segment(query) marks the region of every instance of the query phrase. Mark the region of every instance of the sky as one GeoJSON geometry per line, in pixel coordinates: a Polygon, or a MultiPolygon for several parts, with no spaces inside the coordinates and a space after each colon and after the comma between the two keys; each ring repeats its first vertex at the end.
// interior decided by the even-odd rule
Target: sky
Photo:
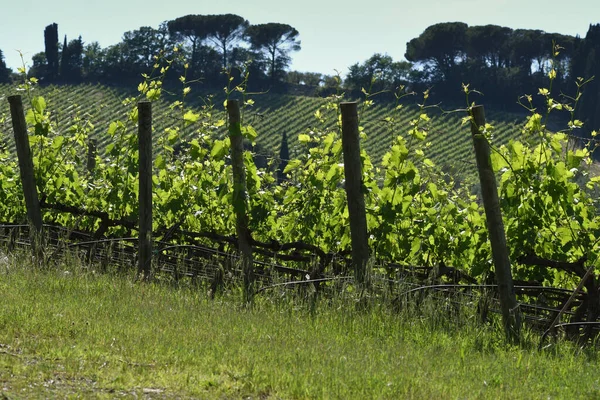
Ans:
{"type": "Polygon", "coordinates": [[[388,54],[395,60],[403,60],[407,42],[421,34],[429,26],[437,23],[460,21],[472,25],[494,24],[514,28],[536,29],[584,37],[591,23],[600,23],[600,1],[596,0],[398,0],[334,0],[301,0],[297,1],[275,0],[179,0],[172,1],[139,0],[0,0],[0,48],[3,52],[8,67],[16,70],[22,63],[17,49],[23,53],[26,65],[31,65],[31,56],[44,50],[44,27],[57,22],[61,42],[66,34],[69,41],[81,35],[85,44],[96,41],[103,47],[118,43],[124,33],[145,26],[158,27],[161,22],[189,14],[238,14],[253,24],[273,22],[289,24],[299,31],[302,49],[292,55],[291,70],[317,72],[332,75],[339,71],[343,76],[352,64],[364,61],[376,53],[388,54]]]}

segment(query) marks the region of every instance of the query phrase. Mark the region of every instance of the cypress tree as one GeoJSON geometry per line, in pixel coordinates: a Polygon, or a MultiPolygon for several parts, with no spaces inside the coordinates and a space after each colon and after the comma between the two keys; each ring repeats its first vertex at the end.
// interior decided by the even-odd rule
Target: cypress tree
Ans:
{"type": "Polygon", "coordinates": [[[47,26],[44,31],[45,49],[45,54],[47,62],[48,70],[47,78],[53,80],[57,78],[59,74],[59,50],[58,27],[59,26],[55,23],[47,26]]]}
{"type": "Polygon", "coordinates": [[[61,53],[60,72],[61,77],[63,80],[68,78],[69,70],[69,64],[68,57],[69,59],[67,36],[65,35],[61,53]]]}
{"type": "Polygon", "coordinates": [[[10,76],[11,70],[7,68],[7,67],[4,60],[4,56],[2,50],[0,50],[0,83],[9,83],[10,81],[10,76]]]}

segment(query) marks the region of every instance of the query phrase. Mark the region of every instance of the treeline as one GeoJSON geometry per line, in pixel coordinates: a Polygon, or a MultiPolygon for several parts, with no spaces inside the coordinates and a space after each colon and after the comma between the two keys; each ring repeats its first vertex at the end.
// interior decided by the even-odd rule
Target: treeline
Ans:
{"type": "Polygon", "coordinates": [[[32,59],[33,64],[28,73],[47,83],[74,83],[95,81],[122,84],[139,81],[142,74],[148,73],[156,62],[155,56],[161,53],[169,60],[182,55],[188,63],[174,64],[170,79],[175,80],[184,74],[188,80],[201,80],[210,85],[221,86],[226,77],[222,74],[223,70],[235,71],[242,69],[249,70],[255,83],[265,85],[271,85],[284,80],[286,71],[291,61],[291,53],[300,50],[299,32],[292,26],[280,23],[272,23],[252,25],[243,17],[232,14],[219,15],[188,15],[162,23],[158,28],[145,26],[123,34],[121,42],[105,48],[101,47],[98,42],[84,43],[81,36],[70,41],[65,34],[61,44],[57,23],[46,26],[44,33],[45,51],[35,54],[32,59]]]}
{"type": "MultiPolygon", "coordinates": [[[[557,71],[553,91],[575,94],[579,77],[586,79],[600,75],[600,24],[590,26],[585,38],[527,29],[513,29],[496,25],[472,26],[459,22],[441,23],[430,26],[420,35],[406,44],[405,60],[395,61],[389,55],[375,54],[366,61],[350,66],[345,78],[313,72],[288,71],[292,54],[301,48],[298,31],[290,25],[278,23],[252,25],[243,17],[232,14],[218,15],[188,15],[162,23],[158,28],[144,27],[124,33],[120,43],[104,48],[96,42],[84,43],[81,37],[69,41],[65,35],[60,42],[57,24],[48,25],[44,31],[45,51],[35,54],[29,74],[49,83],[101,82],[121,85],[135,83],[154,66],[156,55],[161,52],[168,58],[174,58],[179,54],[187,60],[187,68],[182,64],[173,64],[170,79],[174,81],[185,74],[188,81],[196,79],[209,87],[221,88],[227,79],[223,71],[230,70],[236,80],[241,69],[249,71],[251,88],[261,90],[277,88],[285,91],[293,87],[305,87],[309,93],[343,90],[359,95],[363,89],[371,93],[384,91],[395,92],[401,85],[419,91],[429,88],[435,100],[456,99],[463,83],[483,93],[487,104],[517,107],[518,96],[526,94],[534,95],[548,83],[547,76],[551,69],[557,71]]],[[[600,85],[596,79],[585,85],[578,107],[578,117],[585,122],[585,131],[600,128],[600,85]]],[[[0,50],[0,82],[9,81],[11,71],[6,68],[0,50]]]]}
{"type": "MultiPolygon", "coordinates": [[[[384,90],[393,91],[401,84],[420,90],[430,88],[434,100],[456,99],[464,82],[485,95],[476,101],[508,107],[520,107],[517,103],[519,96],[528,94],[532,96],[534,106],[544,107],[543,96],[536,96],[541,88],[547,87],[550,70],[557,72],[552,93],[563,93],[575,96],[577,86],[592,77],[600,78],[600,24],[590,26],[585,38],[546,32],[539,30],[515,29],[493,25],[472,26],[459,22],[433,24],[420,35],[407,43],[405,56],[407,61],[394,62],[391,57],[377,54],[363,63],[351,66],[344,84],[346,88],[355,90],[366,89],[371,93],[384,90]]],[[[583,135],[600,128],[600,84],[596,78],[583,85],[582,95],[577,104],[578,118],[585,122],[583,135]]]]}

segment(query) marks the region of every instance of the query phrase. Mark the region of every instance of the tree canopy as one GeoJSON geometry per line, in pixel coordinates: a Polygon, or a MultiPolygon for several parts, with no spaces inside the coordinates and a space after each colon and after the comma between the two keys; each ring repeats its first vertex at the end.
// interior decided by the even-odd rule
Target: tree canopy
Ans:
{"type": "Polygon", "coordinates": [[[299,32],[290,25],[278,23],[268,23],[249,26],[246,31],[246,36],[253,49],[263,53],[268,61],[269,74],[271,81],[275,81],[280,73],[288,66],[291,60],[289,53],[292,51],[299,51],[301,48],[301,43],[298,38],[299,32]]]}
{"type": "Polygon", "coordinates": [[[456,65],[465,59],[467,44],[466,40],[467,36],[467,24],[460,22],[451,22],[449,23],[442,23],[430,26],[418,37],[408,42],[405,56],[408,61],[417,62],[432,62],[439,73],[441,79],[451,79],[456,69],[456,65]]]}
{"type": "Polygon", "coordinates": [[[7,67],[4,60],[4,55],[1,49],[0,50],[0,83],[6,83],[10,82],[10,80],[11,70],[7,68],[7,67]]]}
{"type": "MultiPolygon", "coordinates": [[[[406,44],[405,60],[394,60],[387,54],[375,54],[363,62],[350,65],[343,83],[340,76],[329,76],[316,72],[288,71],[292,53],[301,49],[298,30],[290,25],[276,22],[252,25],[244,18],[236,14],[208,15],[189,14],[163,23],[157,28],[145,26],[124,33],[119,43],[103,48],[96,42],[85,44],[81,37],[68,41],[65,35],[62,45],[58,40],[58,26],[55,22],[44,28],[44,51],[34,55],[30,73],[46,81],[78,82],[83,80],[127,83],[138,80],[153,67],[156,55],[160,53],[172,58],[177,50],[187,61],[188,67],[173,65],[168,79],[177,79],[184,73],[188,80],[201,79],[209,86],[220,87],[227,78],[221,74],[224,67],[239,80],[242,68],[250,72],[250,85],[259,91],[268,87],[286,90],[292,86],[303,85],[328,90],[377,91],[395,91],[400,85],[409,85],[414,90],[429,89],[432,97],[438,96],[440,101],[459,92],[463,83],[488,95],[485,102],[516,106],[518,96],[537,92],[547,82],[547,74],[551,67],[557,74],[553,89],[574,94],[576,77],[600,76],[600,25],[591,25],[585,38],[528,29],[516,29],[495,25],[470,26],[462,22],[445,22],[430,26],[406,44]]],[[[587,123],[585,129],[600,129],[600,83],[593,79],[585,87],[579,106],[579,118],[587,123]]],[[[0,52],[0,81],[10,80],[11,71],[7,69],[0,52]]]]}
{"type": "Polygon", "coordinates": [[[67,37],[65,36],[61,54],[61,60],[60,71],[61,79],[72,82],[76,82],[80,81],[82,77],[83,55],[84,44],[80,35],[78,39],[71,40],[71,41],[67,43],[67,37]]]}
{"type": "Polygon", "coordinates": [[[225,14],[223,15],[211,15],[205,16],[208,34],[207,37],[212,42],[217,45],[221,53],[223,62],[222,64],[223,68],[227,68],[229,65],[229,61],[228,54],[237,43],[243,39],[243,36],[250,23],[242,17],[234,14],[225,14]]]}
{"type": "Polygon", "coordinates": [[[227,68],[230,64],[230,53],[238,42],[243,39],[244,33],[249,24],[243,17],[233,14],[225,14],[223,15],[187,15],[167,22],[168,31],[177,40],[185,40],[190,48],[192,66],[195,69],[199,57],[203,57],[197,52],[207,53],[207,48],[201,49],[201,46],[209,42],[215,45],[221,57],[221,68],[227,68]]]}
{"type": "Polygon", "coordinates": [[[346,86],[352,90],[360,90],[364,89],[370,91],[371,93],[385,90],[396,91],[399,86],[408,83],[411,78],[412,63],[405,61],[394,62],[391,56],[376,53],[362,64],[357,63],[349,67],[349,72],[346,79],[346,86]]]}

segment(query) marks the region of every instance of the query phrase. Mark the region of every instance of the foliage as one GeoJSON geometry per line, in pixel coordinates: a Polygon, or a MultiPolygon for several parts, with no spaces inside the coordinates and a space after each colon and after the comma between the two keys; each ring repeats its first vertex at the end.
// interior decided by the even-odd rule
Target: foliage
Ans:
{"type": "Polygon", "coordinates": [[[314,86],[318,86],[323,82],[324,78],[321,73],[313,72],[307,72],[291,71],[286,74],[286,81],[293,84],[300,85],[314,86]]]}
{"type": "Polygon", "coordinates": [[[573,78],[582,77],[586,78],[591,77],[597,78],[588,83],[582,94],[580,107],[577,111],[577,115],[585,124],[583,136],[590,138],[591,131],[600,129],[600,80],[600,63],[597,58],[600,53],[600,24],[590,25],[590,26],[585,38],[577,42],[577,46],[572,61],[572,74],[573,78]]]}
{"type": "Polygon", "coordinates": [[[373,92],[387,91],[396,92],[399,86],[407,84],[411,79],[412,63],[404,61],[394,62],[392,58],[387,55],[375,54],[362,64],[355,64],[350,66],[348,74],[345,81],[345,86],[350,89],[355,90],[367,89],[373,92]]]}
{"type": "MultiPolygon", "coordinates": [[[[591,25],[585,39],[530,29],[513,29],[496,25],[470,26],[460,22],[447,22],[430,26],[421,34],[407,43],[405,56],[409,61],[394,61],[387,55],[375,54],[367,60],[350,66],[344,88],[357,92],[363,88],[372,92],[395,89],[401,84],[421,92],[431,87],[430,95],[434,102],[447,101],[463,82],[468,82],[482,93],[494,93],[485,102],[515,110],[516,93],[534,93],[542,86],[552,58],[557,76],[555,90],[571,93],[576,91],[575,78],[598,76],[598,25],[591,25]],[[552,56],[550,49],[553,42],[564,48],[557,56],[552,56]]],[[[55,81],[61,70],[66,69],[60,78],[64,82],[80,81],[135,84],[142,73],[153,66],[152,55],[179,44],[179,52],[189,61],[186,75],[190,81],[202,79],[204,86],[221,89],[227,82],[222,74],[224,67],[240,84],[241,76],[234,76],[238,69],[250,70],[253,77],[251,85],[253,91],[263,91],[270,88],[284,91],[299,90],[295,85],[319,86],[317,92],[326,95],[334,93],[341,85],[336,76],[326,76],[316,72],[285,72],[291,61],[291,53],[300,49],[297,30],[286,24],[276,23],[252,25],[242,17],[234,14],[217,15],[186,15],[163,23],[157,29],[146,26],[124,33],[121,42],[103,49],[98,43],[84,44],[81,39],[62,44],[62,62],[58,58],[58,28],[56,24],[48,25],[44,31],[45,51],[35,54],[29,76],[38,77],[43,82],[55,81]]],[[[583,95],[577,117],[586,123],[580,134],[589,137],[591,131],[599,128],[597,104],[598,84],[591,81],[583,95]]],[[[173,84],[184,73],[183,68],[175,66],[166,81],[173,84]]],[[[11,73],[0,68],[0,76],[6,82],[11,73]]]]}
{"type": "Polygon", "coordinates": [[[67,38],[65,34],[64,43],[61,52],[61,56],[60,75],[62,80],[73,82],[78,82],[81,80],[82,76],[83,56],[84,46],[81,36],[77,39],[72,40],[67,43],[67,38]]]}
{"type": "Polygon", "coordinates": [[[228,54],[232,51],[233,46],[242,39],[245,32],[250,23],[242,17],[234,14],[225,14],[223,15],[212,15],[206,16],[206,22],[208,33],[207,38],[215,43],[220,49],[222,56],[222,68],[226,69],[231,66],[228,54]]]}
{"type": "Polygon", "coordinates": [[[557,91],[572,92],[576,89],[572,83],[579,76],[593,76],[575,72],[577,61],[575,55],[579,40],[571,36],[528,29],[513,29],[495,25],[471,26],[457,22],[433,24],[417,37],[408,42],[405,57],[415,64],[412,84],[420,83],[429,86],[434,85],[433,97],[447,98],[463,83],[469,83],[483,93],[493,95],[485,99],[486,104],[496,103],[506,108],[514,108],[518,94],[527,93],[535,93],[537,89],[545,84],[545,77],[552,61],[557,75],[554,85],[557,91]],[[554,42],[563,48],[557,56],[553,55],[551,50],[554,42]]]}
{"type": "MultiPolygon", "coordinates": [[[[367,310],[356,310],[356,299],[349,291],[327,302],[320,302],[312,314],[299,295],[290,292],[270,291],[258,296],[253,308],[240,308],[237,293],[228,293],[211,301],[202,288],[181,286],[177,288],[165,283],[139,284],[132,277],[115,274],[100,274],[82,265],[75,259],[55,259],[57,267],[40,270],[31,266],[26,256],[15,258],[0,253],[0,288],[3,298],[0,308],[0,369],[2,376],[0,395],[6,398],[126,397],[197,398],[333,398],[354,399],[377,398],[457,398],[474,397],[484,399],[536,397],[571,398],[595,398],[598,394],[596,379],[600,371],[596,351],[582,351],[571,343],[560,341],[550,348],[539,352],[527,347],[506,346],[497,330],[478,323],[473,314],[439,302],[423,302],[418,314],[405,310],[399,313],[376,302],[367,310]]],[[[530,333],[528,343],[535,346],[538,336],[530,333]]]]}
{"type": "Polygon", "coordinates": [[[4,56],[2,52],[2,50],[0,50],[0,83],[6,83],[10,82],[10,80],[11,70],[7,68],[4,60],[4,56]]]}
{"type": "Polygon", "coordinates": [[[465,57],[467,30],[467,24],[459,22],[454,22],[450,23],[441,23],[430,26],[418,37],[408,42],[405,56],[408,61],[429,61],[433,62],[437,71],[439,71],[441,79],[449,80],[453,78],[453,74],[457,65],[465,57]]]}
{"type": "Polygon", "coordinates": [[[289,55],[290,51],[299,51],[301,48],[301,43],[298,38],[299,32],[290,25],[278,23],[269,23],[249,26],[245,33],[246,36],[253,49],[264,53],[268,60],[268,66],[269,76],[272,82],[277,81],[277,75],[287,67],[291,61],[289,55]]]}
{"type": "MultiPolygon", "coordinates": [[[[215,44],[220,52],[221,60],[219,67],[226,69],[231,66],[230,62],[231,55],[237,49],[233,46],[242,39],[245,31],[249,23],[244,18],[234,14],[226,14],[222,15],[187,15],[167,22],[168,30],[177,41],[180,38],[186,39],[191,44],[190,57],[192,68],[192,76],[196,76],[196,64],[198,61],[198,56],[197,52],[202,49],[203,43],[208,42],[215,44]]],[[[209,49],[204,47],[204,52],[209,49]]]]}
{"type": "MultiPolygon", "coordinates": [[[[424,94],[417,112],[406,122],[400,119],[403,99],[411,93],[395,92],[397,104],[391,115],[375,118],[388,132],[390,143],[380,165],[372,162],[366,151],[362,150],[363,180],[371,247],[375,257],[409,265],[454,266],[472,276],[484,276],[490,272],[491,258],[483,210],[471,187],[459,184],[456,177],[444,171],[429,154],[435,130],[428,90],[424,94]]],[[[579,81],[580,91],[558,103],[551,95],[556,73],[552,67],[549,72],[550,89],[540,88],[539,94],[548,109],[544,118],[535,110],[531,96],[523,98],[531,113],[521,133],[521,137],[495,149],[493,163],[499,174],[502,205],[513,261],[529,253],[555,260],[573,262],[582,258],[597,260],[600,225],[592,192],[598,180],[589,175],[591,147],[572,147],[568,139],[584,124],[575,118],[575,109],[586,81],[579,81]],[[550,114],[565,109],[570,115],[568,131],[552,135],[547,129],[550,114]]],[[[250,216],[249,227],[255,240],[289,242],[301,241],[317,246],[328,252],[344,251],[351,247],[341,151],[339,104],[344,95],[331,95],[314,113],[314,121],[308,129],[298,135],[293,157],[286,139],[280,143],[281,158],[288,163],[278,171],[276,158],[270,159],[266,166],[258,166],[250,146],[244,155],[250,216]]],[[[109,142],[93,171],[84,171],[82,159],[93,124],[86,116],[76,114],[68,128],[60,129],[52,119],[45,98],[34,95],[36,79],[25,80],[22,87],[29,94],[30,108],[27,113],[38,189],[47,202],[65,204],[97,212],[108,212],[110,219],[135,221],[137,213],[137,170],[136,101],[145,98],[156,103],[165,95],[164,78],[177,61],[161,55],[138,88],[138,96],[124,100],[125,114],[108,125],[109,142]]],[[[226,121],[223,109],[213,105],[209,98],[201,109],[188,108],[191,83],[184,74],[180,76],[181,94],[170,106],[169,124],[157,133],[154,165],[154,229],[180,226],[184,230],[234,234],[231,167],[228,156],[230,144],[225,132],[226,121]]],[[[248,142],[254,144],[257,139],[256,128],[248,123],[254,101],[248,98],[246,73],[242,85],[227,87],[225,100],[239,94],[245,107],[242,130],[248,142]]],[[[47,209],[44,215],[46,221],[80,229],[99,230],[101,221],[92,217],[81,218],[47,209]]],[[[518,278],[555,283],[573,278],[554,270],[520,265],[514,270],[518,278]]],[[[14,185],[8,188],[3,218],[13,220],[23,216],[17,189],[14,185]]],[[[374,108],[374,96],[366,91],[361,113],[362,136],[366,139],[368,115],[374,108]]],[[[15,165],[6,163],[0,181],[13,182],[15,165]]],[[[121,226],[101,233],[124,234],[128,228],[121,226]]],[[[483,133],[490,138],[494,128],[489,123],[483,133]]],[[[472,91],[466,85],[467,105],[472,91]]]]}

